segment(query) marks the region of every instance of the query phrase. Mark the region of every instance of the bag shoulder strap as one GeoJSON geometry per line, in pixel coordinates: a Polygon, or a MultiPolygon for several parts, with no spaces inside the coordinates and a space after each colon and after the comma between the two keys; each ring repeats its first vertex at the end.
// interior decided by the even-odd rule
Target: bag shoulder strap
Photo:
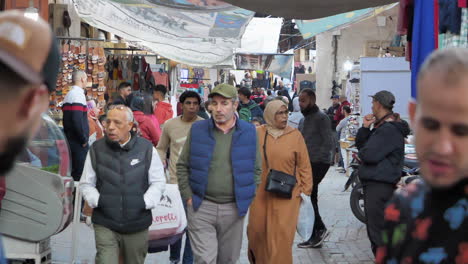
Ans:
{"type": "Polygon", "coordinates": [[[266,145],[268,133],[267,129],[265,132],[264,142],[263,149],[263,150],[266,163],[268,170],[269,168],[269,164],[266,151],[266,145]]]}
{"type": "Polygon", "coordinates": [[[297,153],[295,150],[294,155],[294,174],[292,175],[296,176],[297,161],[297,153]]]}
{"type": "MultiPolygon", "coordinates": [[[[270,168],[266,151],[266,147],[268,132],[266,129],[265,133],[263,149],[266,165],[269,170],[270,168]]],[[[294,152],[294,174],[292,175],[296,176],[297,160],[297,152],[294,152]]]]}

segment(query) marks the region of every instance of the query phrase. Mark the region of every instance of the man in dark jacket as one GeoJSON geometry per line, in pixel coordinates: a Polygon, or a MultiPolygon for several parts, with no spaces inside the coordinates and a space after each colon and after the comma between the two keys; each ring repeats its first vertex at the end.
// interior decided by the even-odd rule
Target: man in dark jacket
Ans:
{"type": "Polygon", "coordinates": [[[122,105],[129,106],[129,102],[130,103],[128,99],[129,96],[132,92],[131,88],[131,84],[127,82],[122,82],[118,87],[118,91],[119,95],[113,99],[112,104],[117,105],[122,105]]]}
{"type": "Polygon", "coordinates": [[[331,126],[330,120],[326,114],[320,111],[316,103],[316,96],[312,89],[302,89],[299,97],[300,107],[304,117],[299,124],[299,128],[305,140],[308,150],[313,173],[313,187],[311,199],[315,214],[315,220],[312,234],[310,239],[298,245],[301,248],[313,248],[320,247],[326,237],[329,233],[321,218],[318,207],[318,187],[328,171],[331,163],[331,153],[333,145],[331,126]]]}
{"type": "Polygon", "coordinates": [[[254,101],[250,99],[251,95],[251,93],[249,89],[245,87],[241,87],[238,92],[239,100],[240,101],[238,110],[240,119],[249,122],[253,119],[251,118],[259,117],[263,117],[263,111],[254,101]],[[250,117],[247,115],[243,115],[242,112],[244,111],[250,111],[250,117]]]}
{"type": "Polygon", "coordinates": [[[279,84],[277,94],[279,96],[285,96],[288,100],[288,110],[291,112],[293,112],[293,106],[292,99],[287,88],[284,85],[282,81],[280,81],[279,84]]]}
{"type": "Polygon", "coordinates": [[[338,124],[334,119],[336,113],[339,109],[340,108],[339,97],[338,95],[335,95],[330,98],[332,100],[332,104],[327,111],[327,114],[329,118],[331,121],[332,127],[332,131],[335,131],[338,124]]]}
{"type": "Polygon", "coordinates": [[[122,252],[124,263],[143,264],[148,250],[148,229],[152,222],[151,210],[157,205],[165,188],[166,180],[162,163],[156,150],[149,141],[130,132],[134,121],[132,111],[126,106],[111,106],[106,122],[106,137],[96,141],[91,147],[86,159],[83,176],[80,182],[80,188],[86,201],[93,208],[92,221],[94,225],[97,252],[95,262],[97,264],[119,263],[119,256],[118,252],[122,252]]]}
{"type": "Polygon", "coordinates": [[[75,181],[79,181],[82,173],[85,160],[88,150],[89,130],[89,126],[87,114],[87,105],[84,91],[87,81],[87,74],[83,71],[76,71],[72,74],[73,86],[64,99],[62,108],[63,112],[63,120],[64,132],[70,147],[72,162],[72,168],[71,175],[75,181]]]}
{"type": "Polygon", "coordinates": [[[335,119],[334,120],[335,115],[340,108],[339,97],[338,95],[333,95],[330,99],[332,100],[332,104],[327,111],[327,115],[331,121],[332,133],[333,134],[334,146],[332,153],[332,164],[334,164],[336,160],[337,157],[338,159],[338,163],[339,167],[344,167],[343,160],[342,160],[340,148],[339,141],[340,136],[336,133],[336,128],[338,124],[335,119]]]}
{"type": "Polygon", "coordinates": [[[363,122],[363,127],[359,129],[356,139],[356,145],[359,150],[359,156],[362,160],[362,164],[359,169],[359,176],[364,188],[365,212],[367,229],[373,252],[375,255],[377,247],[382,246],[382,240],[380,235],[383,227],[385,205],[390,199],[400,179],[404,161],[404,149],[405,139],[409,134],[410,130],[408,124],[404,121],[400,119],[398,114],[393,113],[392,109],[395,103],[395,98],[392,93],[384,90],[377,93],[373,96],[372,107],[373,114],[365,115],[363,122]]]}

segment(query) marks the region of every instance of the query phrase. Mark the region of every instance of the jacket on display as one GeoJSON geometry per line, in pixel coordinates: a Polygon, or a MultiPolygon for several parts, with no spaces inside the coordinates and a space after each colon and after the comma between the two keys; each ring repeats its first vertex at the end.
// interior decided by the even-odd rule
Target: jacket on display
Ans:
{"type": "Polygon", "coordinates": [[[449,31],[454,34],[459,35],[460,33],[462,17],[462,9],[458,6],[458,2],[453,0],[438,0],[439,6],[439,33],[445,33],[449,31]]]}
{"type": "Polygon", "coordinates": [[[374,181],[395,184],[400,180],[404,162],[405,146],[405,138],[409,135],[410,131],[408,123],[404,121],[393,121],[391,122],[385,122],[377,128],[371,129],[362,127],[358,131],[356,138],[356,145],[359,151],[359,156],[362,160],[362,164],[359,169],[359,176],[362,181],[374,181]]]}

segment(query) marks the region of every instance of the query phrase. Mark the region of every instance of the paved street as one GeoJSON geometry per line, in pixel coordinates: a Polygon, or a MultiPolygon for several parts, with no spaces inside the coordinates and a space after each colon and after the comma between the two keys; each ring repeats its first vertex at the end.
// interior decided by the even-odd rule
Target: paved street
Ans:
{"type": "MultiPolygon", "coordinates": [[[[333,166],[319,187],[319,205],[321,209],[321,213],[324,221],[331,233],[321,249],[300,249],[296,247],[297,243],[301,242],[301,238],[297,234],[294,249],[294,264],[308,263],[321,264],[371,264],[373,257],[367,237],[365,226],[354,217],[349,206],[349,191],[343,193],[342,190],[347,178],[342,174],[336,172],[333,166]]],[[[94,235],[93,231],[84,224],[80,224],[79,229],[79,237],[77,255],[77,263],[94,263],[93,259],[95,254],[94,235]]],[[[52,238],[53,259],[54,263],[70,263],[71,255],[71,234],[70,227],[64,232],[52,238]]],[[[148,255],[145,263],[152,264],[164,264],[169,263],[169,256],[167,251],[162,253],[152,254],[148,255]]],[[[246,250],[247,244],[246,235],[244,235],[243,249],[241,255],[240,264],[244,264],[248,263],[246,250]]]]}

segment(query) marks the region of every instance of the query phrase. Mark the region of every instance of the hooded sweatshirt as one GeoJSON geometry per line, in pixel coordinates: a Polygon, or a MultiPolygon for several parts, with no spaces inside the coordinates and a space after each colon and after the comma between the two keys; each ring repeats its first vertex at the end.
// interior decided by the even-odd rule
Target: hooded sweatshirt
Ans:
{"type": "Polygon", "coordinates": [[[135,120],[138,122],[139,129],[142,137],[148,140],[152,143],[154,147],[156,147],[159,141],[160,137],[160,130],[159,130],[155,127],[154,123],[149,116],[145,115],[143,112],[139,111],[135,111],[133,112],[135,120]]]}
{"type": "Polygon", "coordinates": [[[395,184],[401,179],[401,172],[404,164],[405,144],[405,138],[410,134],[410,129],[407,122],[398,118],[396,121],[384,122],[376,128],[371,129],[363,127],[359,129],[356,139],[356,143],[362,163],[359,169],[359,176],[362,181],[374,181],[395,184]]]}
{"type": "Polygon", "coordinates": [[[288,125],[294,128],[298,128],[300,122],[303,117],[304,117],[300,110],[299,99],[298,97],[297,97],[293,99],[293,111],[290,115],[288,121],[288,125]]]}
{"type": "Polygon", "coordinates": [[[173,118],[173,112],[172,105],[168,103],[164,102],[158,102],[154,110],[154,114],[158,120],[160,125],[162,125],[168,120],[172,118],[173,118]]]}

